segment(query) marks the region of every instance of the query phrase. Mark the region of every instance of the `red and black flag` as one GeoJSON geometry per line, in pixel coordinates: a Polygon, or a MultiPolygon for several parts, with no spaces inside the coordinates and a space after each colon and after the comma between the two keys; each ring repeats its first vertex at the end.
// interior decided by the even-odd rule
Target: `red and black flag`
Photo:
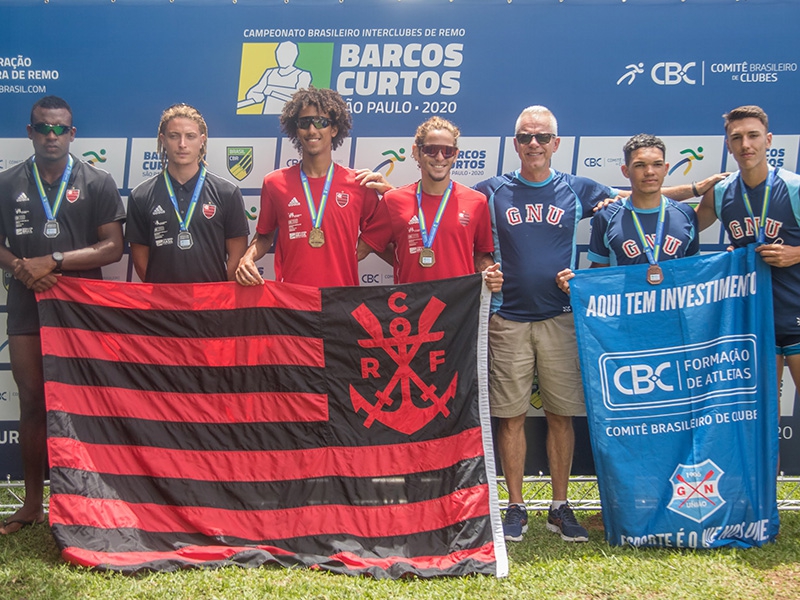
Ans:
{"type": "Polygon", "coordinates": [[[269,282],[265,286],[243,287],[234,283],[157,285],[65,279],[39,297],[47,398],[51,488],[50,523],[66,561],[125,572],[204,566],[279,564],[385,577],[481,574],[506,575],[507,563],[495,491],[486,384],[486,299],[477,276],[406,286],[320,289],[269,282]]]}

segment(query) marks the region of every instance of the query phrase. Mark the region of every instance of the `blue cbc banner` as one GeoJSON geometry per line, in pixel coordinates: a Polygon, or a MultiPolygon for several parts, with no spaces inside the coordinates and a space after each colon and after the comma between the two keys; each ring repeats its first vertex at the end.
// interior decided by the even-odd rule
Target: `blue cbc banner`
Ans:
{"type": "MultiPolygon", "coordinates": [[[[25,132],[32,102],[47,94],[61,95],[72,105],[77,134],[72,153],[112,173],[125,199],[132,188],[160,171],[155,134],[162,109],[181,101],[197,106],[209,124],[208,161],[210,169],[241,186],[252,229],[258,216],[261,179],[268,171],[296,163],[299,155],[280,131],[278,115],[288,95],[307,84],[337,89],[349,104],[355,124],[350,137],[333,155],[338,164],[382,171],[395,186],[416,180],[418,172],[410,151],[416,126],[434,114],[450,119],[461,128],[460,153],[452,176],[466,186],[519,167],[512,140],[516,116],[527,105],[544,104],[557,114],[562,140],[552,166],[620,188],[627,184],[620,171],[623,141],[640,131],[660,135],[668,145],[669,185],[695,182],[735,164],[725,150],[721,115],[736,105],[758,103],[769,113],[774,136],[769,158],[773,165],[795,170],[798,162],[800,73],[794,48],[800,4],[785,1],[661,0],[622,3],[617,0],[402,0],[130,0],[123,3],[94,0],[0,0],[0,171],[27,159],[32,149],[25,132]],[[759,43],[743,45],[725,35],[742,30],[759,43]]],[[[0,473],[19,477],[16,390],[10,375],[6,339],[0,345],[0,473]]],[[[783,394],[782,452],[800,457],[794,434],[798,427],[794,386],[788,385],[783,394]]],[[[361,264],[361,285],[390,284],[392,272],[373,256],[361,264]]],[[[136,279],[128,255],[104,271],[108,279],[136,279]]],[[[700,237],[704,253],[724,249],[723,235],[716,225],[700,237]]],[[[528,470],[546,470],[541,435],[532,442],[528,470]]],[[[587,440],[575,459],[577,470],[592,470],[587,440]]],[[[586,219],[579,230],[579,258],[584,262],[589,225],[586,219]]],[[[800,459],[783,460],[786,469],[800,472],[800,459]]],[[[259,264],[267,276],[273,275],[270,255],[259,264]]],[[[542,412],[532,408],[530,421],[541,425],[542,412]]]]}
{"type": "Polygon", "coordinates": [[[579,271],[570,286],[592,444],[600,489],[606,540],[615,545],[706,548],[726,545],[759,546],[773,539],[778,531],[775,479],[777,472],[777,388],[770,270],[751,246],[736,251],[663,262],[664,281],[656,287],[647,282],[649,264],[579,271]]]}

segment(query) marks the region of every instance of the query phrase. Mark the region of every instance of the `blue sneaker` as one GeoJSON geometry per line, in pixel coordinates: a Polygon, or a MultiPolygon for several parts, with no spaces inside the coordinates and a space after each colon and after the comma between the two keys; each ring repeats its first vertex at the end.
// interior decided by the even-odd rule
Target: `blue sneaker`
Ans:
{"type": "Polygon", "coordinates": [[[572,510],[568,502],[557,509],[550,509],[548,512],[547,529],[555,533],[559,533],[564,541],[573,542],[588,542],[588,531],[578,523],[572,510]]]}
{"type": "Polygon", "coordinates": [[[518,542],[522,541],[523,535],[528,530],[528,518],[526,508],[520,505],[515,504],[508,507],[503,525],[504,539],[510,541],[518,542]]]}

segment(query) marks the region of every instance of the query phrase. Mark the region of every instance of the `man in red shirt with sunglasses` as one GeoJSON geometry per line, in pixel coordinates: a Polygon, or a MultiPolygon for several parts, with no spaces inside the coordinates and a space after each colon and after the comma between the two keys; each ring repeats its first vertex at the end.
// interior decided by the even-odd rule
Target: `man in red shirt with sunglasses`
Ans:
{"type": "Polygon", "coordinates": [[[417,162],[421,173],[420,181],[387,192],[361,235],[358,247],[358,258],[362,259],[372,251],[385,252],[393,243],[394,249],[395,283],[405,283],[434,280],[486,271],[485,280],[490,291],[499,291],[502,284],[502,274],[492,258],[494,248],[488,206],[484,195],[451,180],[450,173],[458,154],[457,140],[460,133],[456,125],[436,115],[418,127],[411,153],[417,162]]]}
{"type": "Polygon", "coordinates": [[[334,163],[331,152],[340,146],[350,131],[352,120],[346,104],[339,94],[333,90],[310,87],[296,92],[286,104],[280,117],[281,128],[301,153],[302,161],[296,165],[269,173],[264,179],[261,196],[261,207],[256,234],[239,263],[234,279],[242,285],[259,285],[265,283],[254,263],[267,253],[277,233],[275,249],[275,276],[277,281],[322,287],[359,285],[356,247],[360,231],[372,214],[379,200],[375,189],[384,190],[388,185],[381,174],[368,171],[357,172],[334,163]]]}

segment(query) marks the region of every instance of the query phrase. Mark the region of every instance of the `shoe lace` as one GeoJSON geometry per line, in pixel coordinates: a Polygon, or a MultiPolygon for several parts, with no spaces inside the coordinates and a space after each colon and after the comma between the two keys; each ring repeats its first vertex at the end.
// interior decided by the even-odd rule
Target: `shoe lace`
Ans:
{"type": "Polygon", "coordinates": [[[565,504],[557,511],[558,517],[564,522],[571,525],[578,525],[578,522],[571,507],[567,504],[565,504]]]}
{"type": "Polygon", "coordinates": [[[524,514],[521,508],[514,506],[509,508],[506,512],[506,523],[509,525],[515,525],[521,523],[524,514]]]}

